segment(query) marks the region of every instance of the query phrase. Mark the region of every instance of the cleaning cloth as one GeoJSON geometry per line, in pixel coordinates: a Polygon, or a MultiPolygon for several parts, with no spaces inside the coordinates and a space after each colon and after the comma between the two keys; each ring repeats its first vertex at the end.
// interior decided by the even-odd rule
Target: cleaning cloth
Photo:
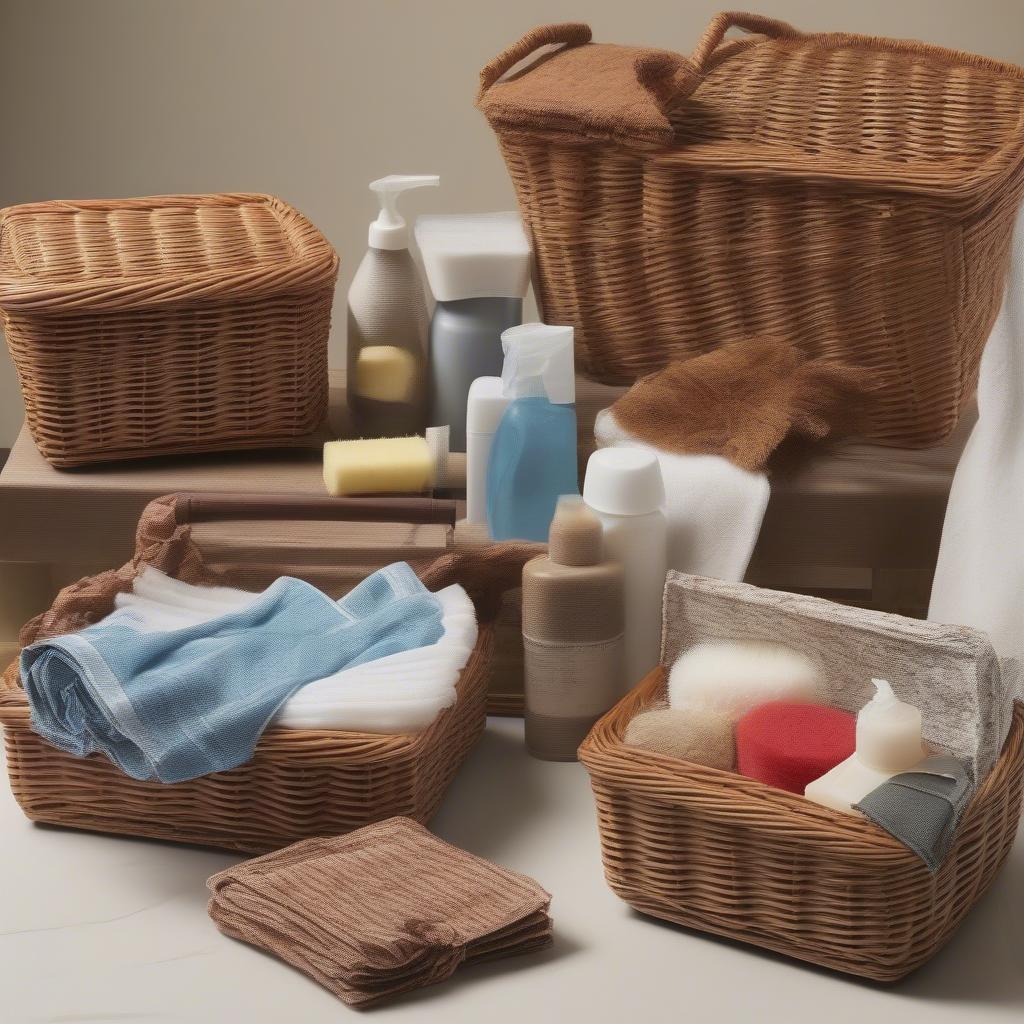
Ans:
{"type": "MultiPolygon", "coordinates": [[[[438,642],[362,663],[306,685],[287,698],[275,715],[272,723],[286,728],[384,733],[406,733],[422,730],[457,699],[456,684],[476,644],[478,631],[474,604],[460,585],[451,585],[435,593],[442,612],[442,634],[438,642]]],[[[115,596],[115,614],[129,615],[140,630],[162,630],[197,624],[248,605],[258,594],[226,587],[198,586],[181,582],[147,565],[133,582],[133,589],[115,596]]]]}
{"type": "Polygon", "coordinates": [[[898,774],[866,796],[854,807],[919,856],[932,871],[937,871],[950,852],[959,823],[973,793],[969,771],[964,763],[948,755],[939,755],[927,759],[912,772],[898,774]]]}
{"type": "Polygon", "coordinates": [[[436,642],[442,634],[441,605],[404,562],[375,571],[338,603],[302,580],[282,576],[263,593],[245,597],[236,609],[206,621],[158,631],[145,631],[127,609],[75,634],[60,636],[29,646],[21,654],[21,678],[31,706],[33,729],[50,743],[79,757],[102,751],[132,778],[176,782],[235,767],[250,760],[261,732],[284,701],[301,686],[355,665],[436,642]]]}
{"type": "Polygon", "coordinates": [[[395,817],[339,837],[309,839],[229,869],[210,878],[209,914],[223,933],[261,948],[301,970],[351,1006],[364,1006],[409,990],[445,980],[464,962],[528,952],[551,942],[550,896],[534,881],[447,844],[410,819],[395,817]]]}

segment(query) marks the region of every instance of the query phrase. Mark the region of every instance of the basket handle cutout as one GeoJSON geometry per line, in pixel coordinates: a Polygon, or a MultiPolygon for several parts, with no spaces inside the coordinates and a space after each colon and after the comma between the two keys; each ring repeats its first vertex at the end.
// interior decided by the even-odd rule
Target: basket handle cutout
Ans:
{"type": "Polygon", "coordinates": [[[591,40],[592,35],[590,27],[582,23],[561,23],[534,28],[488,63],[480,72],[480,85],[477,97],[478,102],[491,87],[510,70],[533,53],[546,46],[559,45],[570,47],[586,44],[591,40]]]}

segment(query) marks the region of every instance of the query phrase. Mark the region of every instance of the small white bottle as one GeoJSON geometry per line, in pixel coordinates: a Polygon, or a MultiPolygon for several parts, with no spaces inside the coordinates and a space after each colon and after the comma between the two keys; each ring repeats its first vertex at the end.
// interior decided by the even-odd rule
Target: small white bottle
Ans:
{"type": "Polygon", "coordinates": [[[622,564],[624,572],[626,689],[632,688],[660,663],[663,597],[667,567],[667,524],[663,509],[665,494],[659,463],[654,455],[639,448],[616,447],[597,450],[589,458],[583,492],[584,501],[597,515],[603,526],[604,558],[622,564]]]}
{"type": "Polygon", "coordinates": [[[469,387],[466,418],[466,492],[467,496],[466,519],[470,523],[487,526],[487,473],[491,448],[495,433],[509,402],[505,395],[500,377],[485,376],[475,379],[469,387]]]}
{"type": "Polygon", "coordinates": [[[886,680],[874,679],[876,694],[860,711],[857,718],[855,753],[824,775],[805,786],[805,798],[839,811],[857,814],[853,807],[867,795],[897,774],[913,770],[925,757],[922,736],[922,719],[920,710],[899,700],[886,680]]]}

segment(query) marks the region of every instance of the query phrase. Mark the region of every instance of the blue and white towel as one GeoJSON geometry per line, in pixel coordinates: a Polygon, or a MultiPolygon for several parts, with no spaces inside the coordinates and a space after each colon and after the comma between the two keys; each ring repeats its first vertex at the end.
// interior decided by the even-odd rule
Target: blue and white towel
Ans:
{"type": "Polygon", "coordinates": [[[168,630],[143,631],[130,614],[117,614],[78,633],[46,640],[24,649],[21,660],[22,681],[31,706],[33,729],[50,743],[79,757],[101,751],[131,777],[171,783],[235,767],[250,760],[261,732],[288,697],[305,684],[328,677],[342,669],[437,642],[443,633],[441,603],[423,585],[406,563],[396,563],[375,572],[337,603],[301,579],[285,577],[226,615],[168,630]]]}

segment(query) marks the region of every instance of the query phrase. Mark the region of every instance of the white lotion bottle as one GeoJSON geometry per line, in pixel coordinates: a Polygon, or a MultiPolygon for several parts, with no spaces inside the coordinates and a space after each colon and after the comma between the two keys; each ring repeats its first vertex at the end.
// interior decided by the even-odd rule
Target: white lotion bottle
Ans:
{"type": "Polygon", "coordinates": [[[399,195],[410,189],[440,184],[437,175],[392,175],[374,181],[369,186],[380,202],[380,214],[369,226],[368,249],[355,274],[348,294],[347,397],[355,436],[365,438],[395,437],[422,434],[426,423],[428,340],[429,319],[423,282],[409,249],[410,232],[397,207],[399,195]]]}
{"type": "Polygon", "coordinates": [[[895,775],[912,770],[926,757],[922,737],[922,719],[920,710],[899,700],[886,680],[874,679],[876,694],[860,711],[857,718],[855,753],[823,776],[805,786],[805,798],[835,810],[857,814],[853,806],[895,775]]]}
{"type": "Polygon", "coordinates": [[[663,510],[665,492],[659,464],[655,455],[637,448],[618,447],[597,450],[589,458],[582,497],[603,524],[604,559],[620,563],[624,569],[626,689],[634,687],[660,662],[664,590],[667,567],[667,523],[663,510]]]}
{"type": "Polygon", "coordinates": [[[473,381],[469,388],[466,417],[466,522],[486,527],[487,521],[487,474],[491,449],[495,433],[509,402],[504,393],[501,378],[496,376],[482,376],[473,381]]]}

